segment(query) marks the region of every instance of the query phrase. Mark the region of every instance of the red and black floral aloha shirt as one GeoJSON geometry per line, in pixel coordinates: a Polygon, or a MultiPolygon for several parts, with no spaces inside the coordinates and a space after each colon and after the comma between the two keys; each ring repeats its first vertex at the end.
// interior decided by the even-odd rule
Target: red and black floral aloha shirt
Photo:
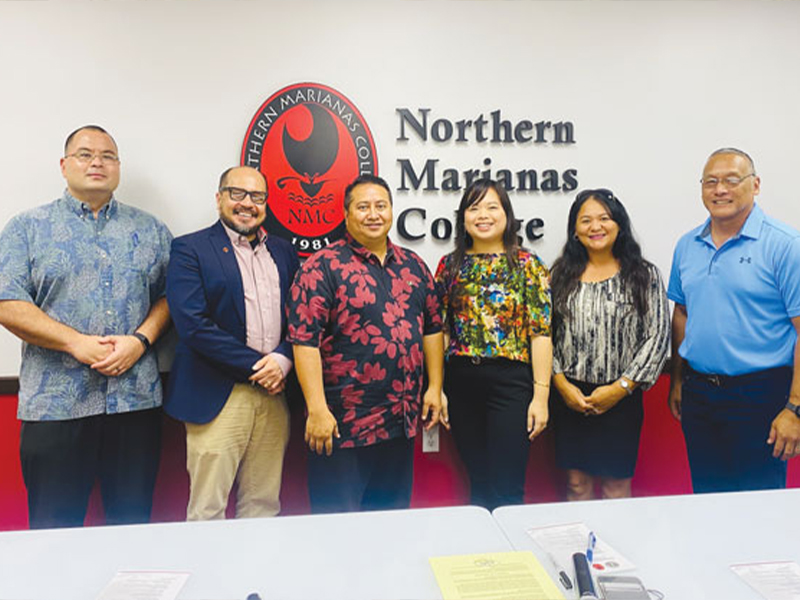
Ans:
{"type": "Polygon", "coordinates": [[[288,342],[320,348],[327,403],[337,421],[341,438],[334,443],[341,448],[366,446],[402,436],[413,437],[417,432],[423,371],[423,336],[438,333],[442,328],[439,304],[433,277],[422,259],[413,252],[389,242],[384,266],[376,256],[348,236],[317,252],[308,259],[298,272],[288,300],[288,342]]]}

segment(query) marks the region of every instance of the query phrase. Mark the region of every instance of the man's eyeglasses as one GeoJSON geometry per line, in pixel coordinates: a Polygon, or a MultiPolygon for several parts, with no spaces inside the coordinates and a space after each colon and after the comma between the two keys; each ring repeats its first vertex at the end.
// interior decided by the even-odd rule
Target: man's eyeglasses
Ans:
{"type": "Polygon", "coordinates": [[[248,194],[252,202],[257,205],[265,205],[267,198],[267,192],[261,191],[250,191],[236,187],[224,187],[219,190],[222,192],[227,192],[232,200],[238,202],[243,201],[248,194]]]}
{"type": "Polygon", "coordinates": [[[729,189],[734,188],[741,184],[743,181],[749,177],[755,176],[755,173],[751,173],[743,177],[731,176],[723,178],[709,177],[701,179],[700,182],[704,188],[712,189],[717,187],[721,183],[725,188],[729,189]]]}
{"type": "Polygon", "coordinates": [[[98,156],[102,164],[107,165],[119,163],[120,161],[118,156],[109,152],[95,153],[85,150],[66,155],[65,158],[75,158],[80,163],[88,163],[92,161],[98,156]]]}

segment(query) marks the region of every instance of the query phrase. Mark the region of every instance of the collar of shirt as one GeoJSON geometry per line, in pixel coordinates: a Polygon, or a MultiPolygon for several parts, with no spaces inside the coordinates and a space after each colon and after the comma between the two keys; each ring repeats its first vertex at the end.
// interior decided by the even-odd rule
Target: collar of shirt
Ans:
{"type": "MultiPolygon", "coordinates": [[[[251,244],[247,237],[235,231],[225,224],[224,222],[220,221],[230,240],[233,245],[244,247],[246,246],[252,248],[251,244]]],[[[261,226],[256,233],[259,245],[263,244],[268,236],[261,226]]]]}
{"type": "MultiPolygon", "coordinates": [[[[346,231],[344,238],[347,244],[350,246],[354,253],[366,260],[380,263],[378,257],[371,251],[357,241],[346,231]]],[[[395,246],[387,236],[387,251],[384,265],[395,258],[395,246]]]]}
{"type": "MultiPolygon", "coordinates": [[[[746,237],[752,239],[758,239],[760,234],[765,217],[764,213],[755,202],[753,207],[744,224],[737,235],[732,239],[737,239],[741,237],[746,237]]],[[[711,236],[711,219],[709,217],[700,229],[700,231],[695,238],[713,246],[714,245],[711,236]]]]}
{"type": "MultiPolygon", "coordinates": [[[[88,214],[93,214],[89,205],[73,197],[66,188],[64,191],[63,198],[68,208],[77,215],[84,218],[88,214]]],[[[115,216],[118,211],[118,202],[112,193],[111,199],[102,207],[98,213],[98,219],[102,217],[107,220],[115,216]]]]}

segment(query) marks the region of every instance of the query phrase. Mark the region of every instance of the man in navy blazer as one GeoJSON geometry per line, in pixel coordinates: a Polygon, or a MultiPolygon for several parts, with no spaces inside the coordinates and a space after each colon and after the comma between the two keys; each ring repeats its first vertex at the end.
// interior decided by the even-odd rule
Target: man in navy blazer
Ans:
{"type": "Polygon", "coordinates": [[[174,239],[167,276],[167,299],[179,338],[164,403],[166,412],[185,423],[187,434],[187,468],[191,484],[187,520],[224,519],[231,488],[237,486],[236,517],[274,516],[280,510],[279,497],[283,458],[289,435],[289,413],[284,393],[286,378],[293,366],[291,345],[285,342],[285,302],[299,262],[295,251],[287,241],[269,235],[261,228],[266,214],[267,182],[258,170],[248,167],[234,167],[222,173],[216,198],[220,220],[211,227],[174,239]]]}

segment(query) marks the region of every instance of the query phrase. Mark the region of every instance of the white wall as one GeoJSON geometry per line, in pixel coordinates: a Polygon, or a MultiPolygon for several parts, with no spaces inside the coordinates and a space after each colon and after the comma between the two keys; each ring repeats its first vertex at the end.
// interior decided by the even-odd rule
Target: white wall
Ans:
{"type": "MultiPolygon", "coordinates": [[[[219,172],[237,162],[248,122],[265,98],[288,84],[307,80],[330,85],[354,101],[370,126],[377,143],[380,172],[395,188],[399,183],[398,157],[422,164],[428,156],[459,170],[480,166],[488,155],[496,168],[578,169],[579,187],[612,187],[629,209],[646,255],[668,275],[672,247],[680,234],[705,218],[697,183],[707,153],[723,145],[739,146],[752,153],[762,179],[761,204],[773,215],[798,227],[800,211],[792,194],[797,158],[794,143],[800,136],[800,34],[800,2],[308,2],[194,1],[0,2],[0,169],[0,223],[22,209],[56,198],[64,187],[57,165],[66,133],[88,121],[108,127],[120,144],[123,178],[117,197],[159,215],[177,235],[202,227],[215,219],[213,194],[219,172]],[[399,142],[398,107],[432,109],[432,115],[458,120],[501,108],[504,118],[574,122],[576,145],[552,146],[399,142]]],[[[512,195],[519,217],[545,219],[544,238],[531,246],[551,263],[563,242],[567,208],[575,193],[512,195]]],[[[458,194],[396,193],[395,215],[408,206],[425,206],[429,219],[453,215],[458,194]]],[[[18,343],[5,331],[0,338],[0,377],[18,374],[18,343]]],[[[432,266],[451,245],[428,238],[412,245],[432,266]]]]}

